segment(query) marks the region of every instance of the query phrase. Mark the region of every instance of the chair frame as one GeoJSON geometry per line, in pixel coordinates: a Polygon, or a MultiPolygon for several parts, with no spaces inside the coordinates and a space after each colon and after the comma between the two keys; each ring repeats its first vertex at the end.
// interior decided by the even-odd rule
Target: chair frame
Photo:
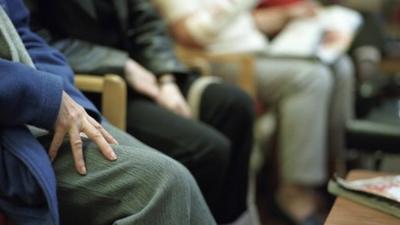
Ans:
{"type": "Polygon", "coordinates": [[[83,91],[89,92],[100,93],[102,94],[102,113],[109,122],[120,129],[125,130],[126,128],[127,92],[126,82],[118,75],[111,74],[107,74],[103,76],[96,75],[80,74],[76,74],[75,79],[75,83],[78,88],[83,91]]]}
{"type": "Polygon", "coordinates": [[[211,75],[211,68],[210,63],[233,64],[240,65],[240,74],[239,79],[237,82],[240,87],[247,92],[250,96],[255,97],[256,90],[255,87],[255,62],[254,58],[251,54],[237,53],[213,53],[198,49],[194,49],[181,46],[177,46],[176,51],[178,56],[182,61],[188,65],[193,67],[198,68],[202,71],[203,75],[211,75]]]}

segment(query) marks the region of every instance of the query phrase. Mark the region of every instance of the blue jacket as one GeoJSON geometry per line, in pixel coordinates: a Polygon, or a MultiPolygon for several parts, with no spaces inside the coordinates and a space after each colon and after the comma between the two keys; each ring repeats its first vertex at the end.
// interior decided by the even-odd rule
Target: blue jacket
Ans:
{"type": "Polygon", "coordinates": [[[22,64],[0,59],[0,211],[4,211],[10,217],[19,224],[26,225],[58,225],[59,223],[56,193],[56,179],[47,152],[24,125],[28,124],[51,130],[57,117],[61,101],[62,90],[66,91],[73,99],[84,107],[91,115],[100,121],[100,115],[94,106],[74,87],[72,70],[67,65],[64,58],[60,53],[46,45],[38,36],[30,31],[28,24],[28,13],[21,0],[0,0],[0,4],[8,14],[17,30],[35,65],[36,70],[22,64]]]}

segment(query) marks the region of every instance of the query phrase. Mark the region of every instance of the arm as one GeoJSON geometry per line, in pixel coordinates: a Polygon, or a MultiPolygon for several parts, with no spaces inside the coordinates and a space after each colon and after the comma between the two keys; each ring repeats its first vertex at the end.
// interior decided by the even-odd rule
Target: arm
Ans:
{"type": "Polygon", "coordinates": [[[74,71],[78,73],[95,74],[103,74],[110,73],[123,75],[124,71],[124,67],[129,59],[128,53],[114,48],[103,46],[95,44],[77,39],[70,38],[66,38],[50,42],[52,46],[56,48],[64,54],[74,71]]]}
{"type": "Polygon", "coordinates": [[[61,78],[45,72],[41,72],[25,65],[0,59],[0,127],[28,124],[47,129],[52,128],[56,120],[61,102],[61,97],[63,86],[61,78]]]}
{"type": "Polygon", "coordinates": [[[127,19],[127,35],[129,39],[130,46],[129,51],[132,58],[146,69],[153,73],[158,77],[168,73],[176,75],[178,80],[180,79],[179,75],[187,75],[187,70],[183,64],[178,60],[175,54],[174,44],[169,35],[169,33],[166,25],[151,3],[151,2],[147,0],[141,1],[128,1],[129,16],[127,19]]]}
{"type": "Polygon", "coordinates": [[[291,17],[289,12],[288,7],[272,7],[270,8],[263,8],[254,10],[253,15],[253,17],[257,27],[264,33],[268,35],[272,35],[277,33],[278,32],[290,21],[291,17]]]}
{"type": "Polygon", "coordinates": [[[176,40],[181,44],[192,47],[204,47],[211,43],[221,30],[222,30],[243,13],[249,11],[256,2],[252,0],[220,0],[211,5],[204,3],[202,4],[196,1],[188,1],[170,0],[166,1],[162,0],[155,0],[154,2],[169,22],[170,29],[176,40]]]}
{"type": "Polygon", "coordinates": [[[254,9],[253,13],[253,17],[258,28],[263,32],[268,35],[273,35],[277,33],[285,27],[287,23],[296,18],[312,16],[316,15],[316,10],[317,12],[318,6],[312,1],[303,1],[287,5],[270,7],[254,9]]]}
{"type": "Polygon", "coordinates": [[[50,47],[37,35],[31,31],[28,25],[28,12],[22,2],[18,0],[11,1],[8,1],[8,5],[10,13],[10,17],[20,36],[39,73],[41,72],[50,76],[55,76],[62,80],[63,86],[63,90],[74,99],[77,103],[81,105],[93,116],[98,120],[101,120],[100,115],[97,110],[83,95],[83,94],[74,87],[73,73],[71,69],[67,64],[64,57],[56,50],[50,47]]]}
{"type": "Polygon", "coordinates": [[[62,56],[56,51],[50,48],[39,38],[30,31],[27,24],[27,12],[22,2],[17,0],[8,1],[10,17],[31,57],[36,65],[37,69],[29,68],[19,63],[13,62],[0,61],[2,77],[0,81],[0,102],[1,110],[0,114],[4,114],[4,118],[1,119],[2,126],[17,125],[28,123],[46,128],[50,128],[54,127],[54,136],[49,150],[49,154],[52,160],[56,157],[58,149],[64,141],[64,138],[68,133],[70,142],[72,153],[77,171],[82,174],[86,174],[86,169],[83,156],[82,147],[81,132],[99,146],[99,149],[108,160],[115,160],[117,157],[109,144],[117,144],[116,140],[94,119],[88,115],[84,108],[67,94],[66,90],[78,100],[82,101],[83,104],[90,107],[89,103],[80,92],[75,89],[72,82],[73,76],[72,72],[65,62],[62,56]],[[11,112],[16,112],[21,121],[16,121],[11,112]],[[8,85],[16,89],[8,93],[2,89],[10,91],[9,87],[2,85],[8,85]],[[25,114],[34,114],[34,116],[20,117],[25,114]],[[5,118],[10,118],[12,122],[4,122],[5,118]],[[10,102],[12,110],[2,110],[9,107],[10,102]],[[43,104],[32,105],[39,102],[43,104]],[[23,106],[20,104],[28,104],[28,106],[23,106]],[[35,84],[37,82],[41,83],[42,85],[35,84]],[[54,107],[49,108],[47,104],[54,107]],[[24,113],[19,113],[21,109],[24,113]]]}

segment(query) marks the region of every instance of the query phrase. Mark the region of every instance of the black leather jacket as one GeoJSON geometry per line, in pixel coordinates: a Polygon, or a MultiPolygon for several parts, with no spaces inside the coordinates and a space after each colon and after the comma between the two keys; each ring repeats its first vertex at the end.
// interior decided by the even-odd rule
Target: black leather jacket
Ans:
{"type": "Polygon", "coordinates": [[[174,50],[174,44],[170,38],[166,25],[152,5],[150,0],[26,0],[32,12],[32,25],[34,30],[39,32],[49,42],[64,53],[75,71],[87,73],[117,73],[121,74],[126,61],[129,56],[157,75],[172,73],[179,79],[191,73],[177,60],[174,50]]]}

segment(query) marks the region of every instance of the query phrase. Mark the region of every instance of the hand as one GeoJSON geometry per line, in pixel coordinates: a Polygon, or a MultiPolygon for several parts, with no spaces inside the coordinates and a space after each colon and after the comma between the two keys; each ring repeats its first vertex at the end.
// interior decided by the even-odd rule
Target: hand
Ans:
{"type": "Polygon", "coordinates": [[[158,98],[157,101],[160,105],[174,112],[187,118],[191,118],[191,112],[189,107],[187,103],[181,93],[178,87],[174,82],[170,81],[169,82],[161,83],[160,89],[160,93],[158,98]]]}
{"type": "Polygon", "coordinates": [[[156,99],[159,94],[159,89],[157,83],[156,78],[153,74],[131,59],[129,59],[126,64],[125,67],[125,77],[129,86],[140,93],[145,95],[153,99],[156,99]]]}
{"type": "Polygon", "coordinates": [[[82,147],[83,145],[80,134],[81,132],[94,142],[99,148],[103,155],[110,160],[115,160],[118,158],[109,144],[117,144],[119,143],[95,120],[87,114],[83,107],[76,103],[67,93],[63,92],[62,96],[62,100],[59,113],[54,128],[55,132],[49,151],[50,158],[54,160],[57,155],[59,147],[62,145],[65,135],[69,135],[71,147],[76,169],[81,175],[86,175],[86,168],[84,160],[82,147]]]}

